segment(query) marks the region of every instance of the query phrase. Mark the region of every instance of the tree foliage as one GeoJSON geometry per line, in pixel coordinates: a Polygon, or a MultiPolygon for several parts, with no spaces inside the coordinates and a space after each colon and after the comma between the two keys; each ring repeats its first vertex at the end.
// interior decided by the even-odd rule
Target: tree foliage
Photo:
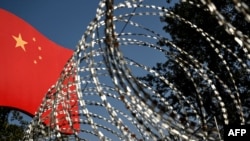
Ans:
{"type": "Polygon", "coordinates": [[[28,121],[24,119],[20,112],[16,110],[10,109],[12,108],[0,107],[0,140],[13,141],[21,140],[23,138],[25,130],[28,124],[28,121]]]}
{"type": "MultiPolygon", "coordinates": [[[[195,131],[204,130],[209,134],[216,130],[215,119],[217,119],[220,129],[221,135],[223,131],[222,125],[225,124],[225,119],[222,114],[220,97],[225,105],[226,111],[228,115],[229,124],[238,124],[242,122],[240,110],[239,108],[243,108],[244,123],[250,122],[249,110],[250,106],[249,102],[250,98],[250,78],[248,70],[250,65],[248,55],[244,49],[236,42],[234,36],[230,35],[226,32],[225,27],[221,26],[215,16],[211,15],[206,6],[202,5],[199,0],[194,0],[195,5],[187,2],[178,3],[169,9],[174,13],[173,16],[163,16],[160,20],[166,24],[162,29],[171,34],[171,44],[165,40],[158,41],[158,44],[169,49],[169,53],[166,57],[168,58],[166,62],[157,64],[153,68],[168,80],[175,88],[171,87],[158,78],[150,74],[140,79],[145,82],[168,100],[168,101],[178,113],[184,125],[188,125],[192,124],[197,127],[195,131]],[[197,125],[195,118],[195,109],[203,122],[197,125]],[[182,98],[176,93],[176,89],[181,93],[182,98]],[[194,110],[189,106],[194,104],[194,110]],[[176,47],[172,47],[174,43],[176,47]]],[[[216,5],[218,11],[224,16],[226,20],[250,38],[250,24],[244,18],[244,14],[239,13],[236,9],[234,3],[230,0],[215,0],[211,1],[216,5]]],[[[250,1],[243,1],[249,6],[250,6],[250,1]]]]}

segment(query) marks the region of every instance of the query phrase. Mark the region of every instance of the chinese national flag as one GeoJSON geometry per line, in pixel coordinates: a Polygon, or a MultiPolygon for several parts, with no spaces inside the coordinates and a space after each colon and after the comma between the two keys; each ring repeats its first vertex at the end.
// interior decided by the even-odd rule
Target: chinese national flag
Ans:
{"type": "Polygon", "coordinates": [[[79,119],[78,104],[76,90],[76,86],[73,82],[75,81],[75,77],[69,76],[65,76],[63,82],[62,80],[61,85],[65,86],[63,88],[59,90],[54,87],[51,87],[51,88],[47,94],[46,97],[45,101],[43,101],[42,111],[40,111],[41,115],[39,115],[40,121],[44,123],[52,128],[56,128],[56,125],[59,130],[59,131],[66,134],[72,134],[79,131],[80,128],[79,119]],[[50,112],[55,111],[52,113],[50,112]],[[54,94],[56,93],[57,95],[54,94]]]}
{"type": "MultiPolygon", "coordinates": [[[[56,83],[58,79],[63,68],[72,55],[73,51],[56,44],[44,36],[40,33],[34,28],[26,22],[18,17],[0,8],[0,66],[0,106],[5,106],[19,109],[28,113],[33,116],[38,109],[49,88],[56,83]]],[[[76,100],[76,94],[75,97],[73,95],[73,101],[76,100]]],[[[77,110],[78,109],[75,105],[74,109],[77,110]]],[[[50,124],[47,121],[46,124],[50,124]]],[[[64,127],[68,127],[65,124],[64,127]]]]}

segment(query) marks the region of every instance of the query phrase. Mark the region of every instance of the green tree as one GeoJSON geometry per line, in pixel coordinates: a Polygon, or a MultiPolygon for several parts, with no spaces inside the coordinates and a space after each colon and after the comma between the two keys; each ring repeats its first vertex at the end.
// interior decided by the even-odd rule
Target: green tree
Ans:
{"type": "MultiPolygon", "coordinates": [[[[175,14],[169,14],[160,18],[160,20],[167,24],[162,28],[171,35],[171,43],[164,39],[160,40],[158,44],[169,49],[166,62],[157,64],[152,68],[166,78],[181,94],[186,99],[180,98],[180,95],[176,94],[176,90],[171,87],[158,78],[151,74],[140,78],[142,80],[156,91],[166,98],[169,103],[173,106],[174,110],[178,111],[179,118],[184,125],[188,126],[195,125],[195,132],[199,132],[199,130],[206,131],[209,138],[216,130],[216,121],[218,122],[220,133],[223,134],[223,125],[228,118],[229,124],[238,124],[242,122],[246,123],[250,121],[249,110],[250,112],[250,106],[249,102],[250,98],[250,81],[249,68],[250,62],[248,57],[249,53],[235,41],[235,36],[229,35],[226,31],[224,26],[219,25],[218,21],[215,16],[211,15],[207,7],[198,0],[192,0],[196,4],[191,4],[187,2],[177,3],[172,7],[168,8],[175,14]],[[195,119],[195,109],[198,113],[199,117],[202,119],[199,125],[195,119]],[[222,110],[220,110],[224,107],[229,118],[223,117],[222,110]],[[237,105],[240,105],[243,110],[243,115],[239,111],[237,105]],[[194,104],[194,110],[189,106],[194,104]],[[225,107],[220,103],[224,101],[225,107]],[[246,121],[241,120],[242,115],[246,121]],[[222,100],[220,102],[220,96],[222,100]]],[[[217,9],[225,18],[229,22],[249,38],[250,32],[250,25],[245,19],[245,15],[238,12],[235,8],[235,4],[230,0],[216,0],[212,1],[216,5],[217,9]]],[[[164,107],[158,98],[154,99],[164,107]]],[[[250,1],[243,1],[249,6],[250,6],[250,1]]]]}
{"type": "Polygon", "coordinates": [[[4,107],[0,107],[0,140],[13,141],[21,140],[23,137],[28,124],[28,121],[24,119],[20,111],[14,110],[10,108],[4,107]]]}

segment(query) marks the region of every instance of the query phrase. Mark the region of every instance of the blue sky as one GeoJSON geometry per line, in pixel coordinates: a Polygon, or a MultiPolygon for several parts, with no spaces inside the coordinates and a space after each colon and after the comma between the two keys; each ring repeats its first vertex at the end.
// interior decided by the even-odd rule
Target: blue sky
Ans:
{"type": "MultiPolygon", "coordinates": [[[[0,0],[0,7],[11,12],[20,17],[26,21],[47,37],[57,43],[68,48],[75,49],[76,45],[81,37],[87,26],[90,22],[95,16],[97,5],[98,7],[99,0],[76,0],[72,1],[64,0],[57,1],[45,0],[21,0],[23,1],[15,0],[0,0]]],[[[165,0],[157,0],[155,4],[160,5],[165,4],[165,0]]]]}
{"type": "MultiPolygon", "coordinates": [[[[0,7],[13,13],[23,19],[34,27],[40,32],[48,38],[58,44],[63,46],[74,50],[79,41],[90,22],[94,19],[96,12],[98,6],[99,0],[76,0],[72,1],[64,0],[57,1],[45,0],[24,0],[20,1],[16,0],[0,0],[0,7]]],[[[146,50],[137,52],[139,51],[132,52],[130,51],[126,54],[133,59],[135,55],[139,61],[149,63],[151,67],[157,62],[163,59],[163,55],[160,56],[156,55],[152,55],[151,56],[152,52],[146,50]],[[148,56],[145,58],[143,57],[148,56]]],[[[138,18],[139,22],[144,24],[149,25],[153,28],[164,34],[162,30],[163,25],[160,21],[158,17],[154,17],[154,19],[138,18]]],[[[154,1],[150,0],[145,0],[144,4],[152,4],[157,5],[161,7],[166,5],[166,0],[158,0],[154,1]]],[[[128,9],[127,13],[133,12],[133,9],[128,9]]],[[[129,32],[129,26],[125,29],[129,32]]],[[[118,32],[122,29],[118,29],[117,32],[118,32]]],[[[123,27],[124,25],[119,26],[123,27]]],[[[122,1],[118,0],[116,1],[122,1]]]]}

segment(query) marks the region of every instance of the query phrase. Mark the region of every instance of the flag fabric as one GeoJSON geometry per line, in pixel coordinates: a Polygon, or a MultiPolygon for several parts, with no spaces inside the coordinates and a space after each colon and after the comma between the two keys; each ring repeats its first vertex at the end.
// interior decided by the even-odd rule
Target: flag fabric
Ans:
{"type": "Polygon", "coordinates": [[[76,91],[75,77],[71,75],[70,76],[66,75],[68,76],[64,76],[63,82],[62,80],[59,85],[63,87],[59,89],[54,86],[52,87],[51,88],[47,94],[46,97],[43,102],[41,108],[39,112],[41,114],[37,117],[39,117],[41,122],[48,126],[52,128],[57,129],[62,133],[67,134],[72,134],[78,132],[79,132],[80,127],[79,120],[79,114],[78,103],[77,99],[78,99],[76,91]]]}
{"type": "MultiPolygon", "coordinates": [[[[5,106],[15,108],[26,112],[33,116],[38,109],[45,95],[51,86],[56,83],[58,79],[63,68],[72,55],[73,51],[69,49],[63,47],[53,42],[47,38],[26,22],[13,14],[6,11],[7,10],[0,9],[0,45],[1,49],[0,54],[0,106],[5,106]]],[[[76,96],[73,97],[73,101],[76,100],[76,96]]],[[[77,106],[74,106],[75,110],[77,110],[77,106]]]]}

